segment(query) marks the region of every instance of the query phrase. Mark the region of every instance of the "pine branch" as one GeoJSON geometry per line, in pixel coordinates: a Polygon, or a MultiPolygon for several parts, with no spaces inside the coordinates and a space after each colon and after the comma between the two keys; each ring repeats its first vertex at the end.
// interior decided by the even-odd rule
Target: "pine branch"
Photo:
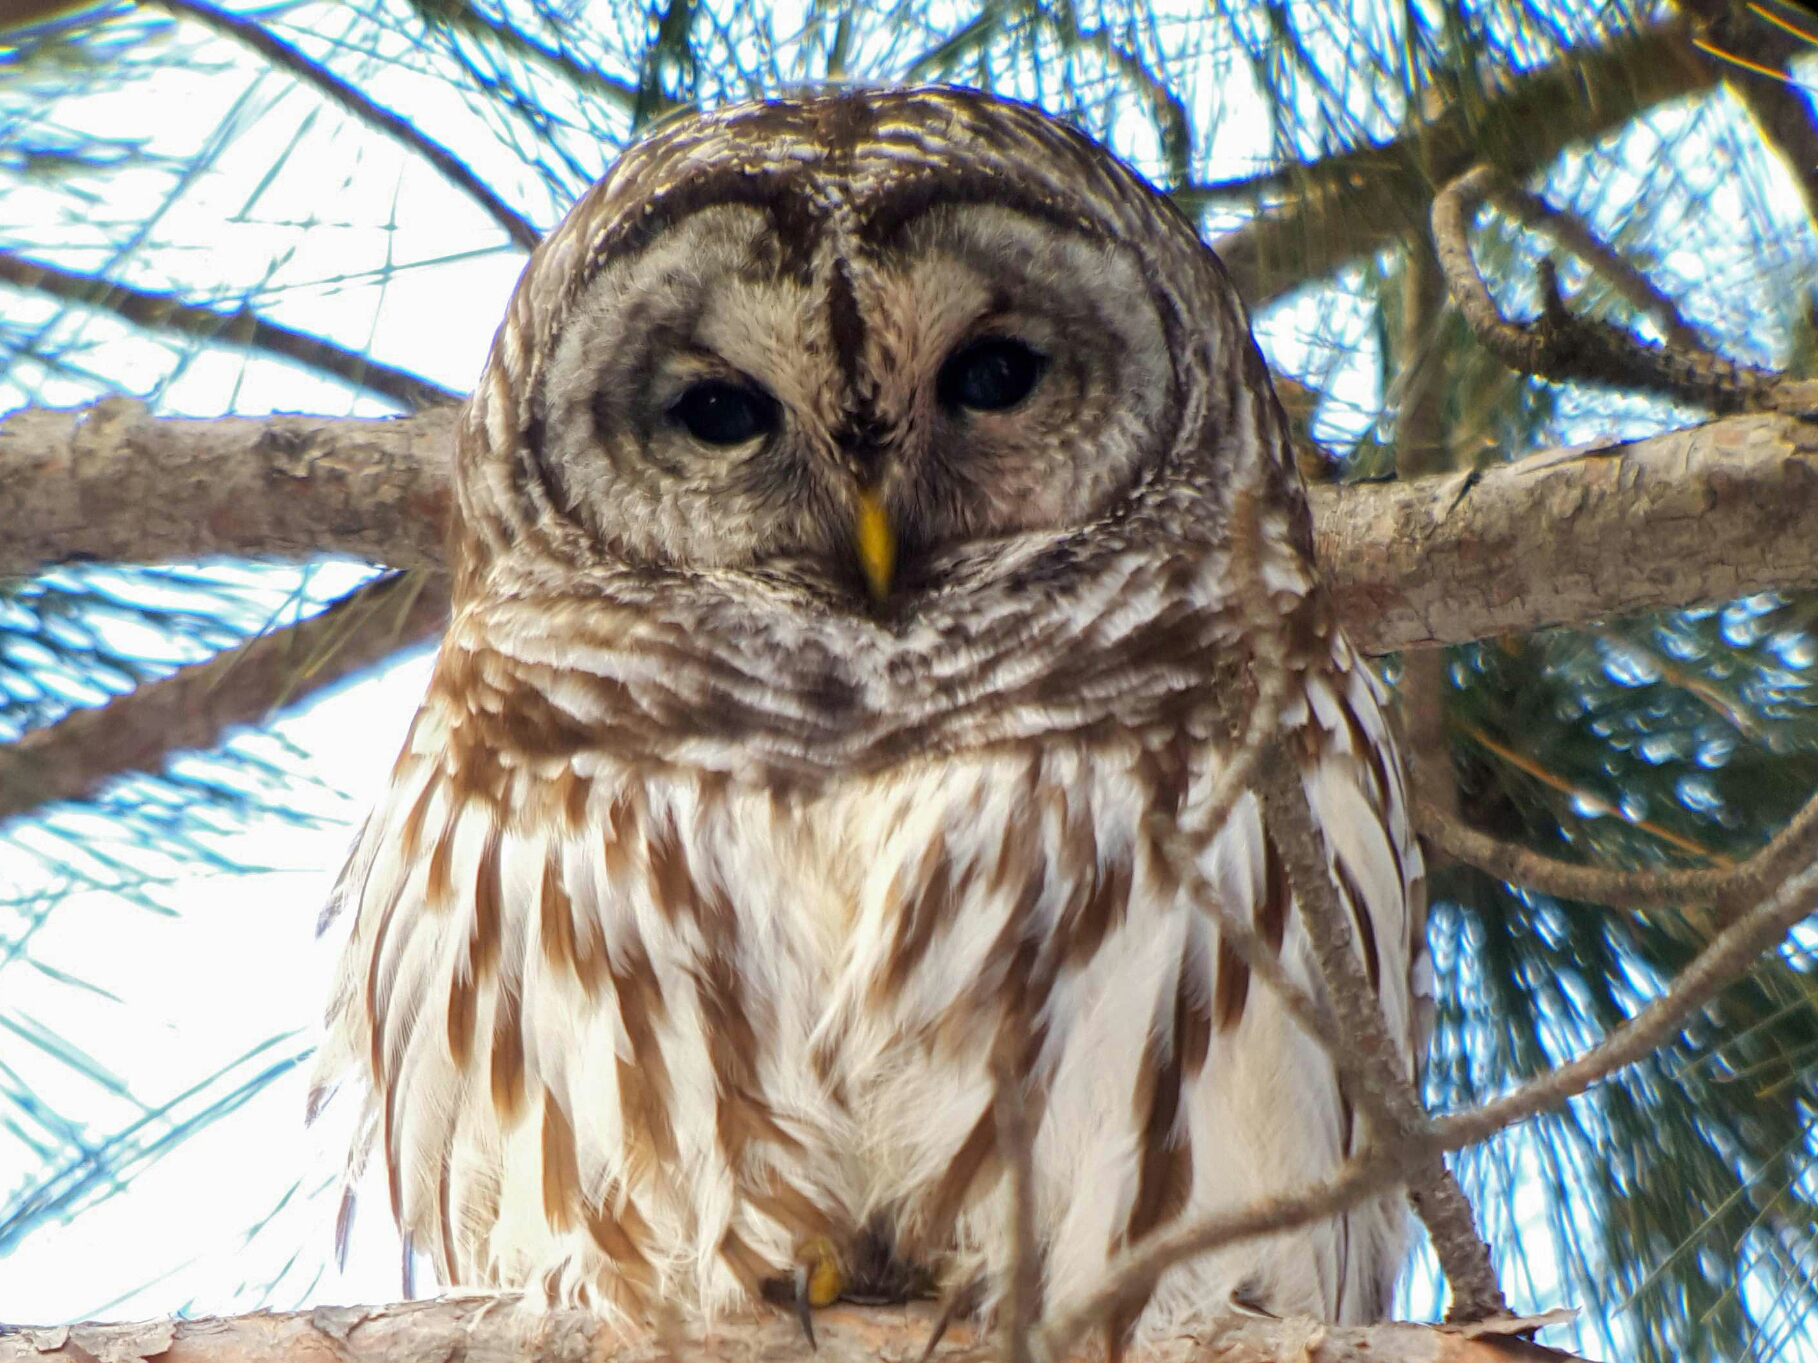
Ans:
{"type": "Polygon", "coordinates": [[[1497,169],[1485,163],[1459,176],[1433,199],[1432,239],[1454,300],[1480,343],[1514,371],[1558,381],[1577,381],[1656,393],[1724,413],[1773,407],[1783,376],[1727,361],[1696,342],[1653,346],[1614,325],[1569,313],[1561,300],[1552,263],[1543,259],[1537,271],[1542,297],[1542,315],[1533,322],[1511,323],[1502,315],[1476,265],[1468,233],[1474,212],[1487,198],[1517,202],[1516,214],[1538,213],[1497,169]]]}
{"type": "MultiPolygon", "coordinates": [[[[0,1363],[128,1363],[155,1358],[162,1363],[404,1363],[419,1359],[459,1358],[468,1363],[865,1363],[916,1356],[934,1319],[927,1302],[896,1308],[840,1306],[820,1313],[819,1349],[811,1349],[794,1321],[780,1314],[723,1323],[709,1339],[625,1339],[595,1317],[581,1311],[528,1309],[511,1296],[488,1296],[413,1302],[381,1307],[322,1307],[298,1313],[0,1330],[0,1363]]],[[[1558,1322],[1556,1317],[1497,1323],[1495,1328],[1462,1329],[1395,1323],[1346,1327],[1299,1318],[1275,1319],[1229,1316],[1202,1328],[1194,1339],[1173,1340],[1125,1354],[1125,1363],[1516,1363],[1570,1358],[1527,1343],[1511,1332],[1558,1322]]],[[[985,1339],[957,1325],[931,1357],[944,1363],[974,1362],[990,1356],[985,1339]]]]}
{"type": "Polygon", "coordinates": [[[182,302],[174,297],[63,269],[0,250],[0,283],[45,294],[108,312],[145,327],[227,344],[289,360],[420,412],[458,399],[459,395],[401,369],[383,364],[319,338],[260,318],[243,306],[234,313],[182,302]]]}
{"type": "Polygon", "coordinates": [[[432,637],[446,623],[448,604],[444,579],[415,573],[389,575],[359,588],[311,619],[255,637],[241,646],[142,685],[104,705],[79,710],[0,749],[0,823],[51,802],[91,798],[106,782],[129,772],[159,772],[174,752],[217,748],[230,728],[258,723],[277,708],[294,703],[364,671],[410,645],[432,637]]]}
{"type": "Polygon", "coordinates": [[[1667,609],[1721,604],[1758,591],[1785,590],[1818,582],[1818,548],[1809,531],[1818,513],[1818,424],[1778,414],[1731,418],[1639,441],[1547,451],[1483,470],[1402,482],[1312,489],[1317,555],[1349,634],[1366,653],[1432,646],[1667,609]]]}
{"type": "Polygon", "coordinates": [[[467,4],[441,5],[432,3],[415,6],[430,23],[477,36],[481,35],[513,55],[546,68],[567,85],[580,92],[601,97],[628,115],[635,106],[637,95],[635,86],[576,60],[564,51],[543,45],[524,32],[467,4]]]}
{"type": "Polygon", "coordinates": [[[43,565],[76,559],[145,563],[191,560],[217,555],[298,559],[320,554],[345,554],[398,567],[440,566],[456,414],[449,406],[406,419],[334,420],[306,417],[175,419],[154,417],[135,399],[111,398],[77,411],[26,409],[0,418],[0,577],[33,573],[43,565]]]}
{"type": "Polygon", "coordinates": [[[1730,924],[1774,889],[1796,867],[1818,858],[1818,796],[1814,796],[1770,843],[1740,866],[1697,870],[1639,870],[1590,866],[1562,861],[1475,830],[1425,799],[1416,806],[1420,833],[1445,854],[1514,885],[1573,900],[1635,911],[1709,905],[1719,924],[1730,924]]]}
{"type": "MultiPolygon", "coordinates": [[[[1352,640],[1367,653],[1425,647],[1664,609],[1724,603],[1749,594],[1818,584],[1818,423],[1779,413],[1731,418],[1627,444],[1549,451],[1483,471],[1389,483],[1312,487],[1318,557],[1352,640]]],[[[45,564],[76,558],[151,563],[223,555],[288,558],[340,553],[404,568],[440,564],[455,411],[441,410],[403,419],[237,418],[194,420],[155,417],[126,399],[74,411],[29,409],[0,417],[0,576],[30,574],[45,564]]]]}
{"type": "Polygon", "coordinates": [[[155,0],[158,6],[176,16],[188,18],[247,46],[369,127],[378,130],[426,160],[451,184],[464,193],[486,212],[518,246],[527,251],[534,249],[542,235],[535,227],[501,200],[464,162],[398,114],[382,107],[354,86],[254,22],[195,0],[155,0]]]}
{"type": "MultiPolygon", "coordinates": [[[[1689,26],[1674,21],[1596,47],[1574,50],[1546,69],[1514,78],[1486,100],[1462,100],[1399,140],[1331,157],[1251,182],[1262,191],[1275,184],[1286,187],[1290,199],[1212,243],[1245,300],[1253,310],[1409,234],[1425,234],[1433,193],[1480,161],[1487,161],[1517,181],[1538,170],[1571,145],[1596,139],[1658,104],[1711,88],[1723,73],[1722,64],[1695,46],[1689,26]]],[[[1190,215],[1233,194],[1233,186],[1178,191],[1173,198],[1190,215]]],[[[1789,36],[1770,44],[1783,60],[1800,45],[1789,36]]]]}
{"type": "Polygon", "coordinates": [[[1720,933],[1654,1002],[1587,1052],[1502,1098],[1433,1121],[1430,1136],[1444,1148],[1456,1149],[1481,1142],[1512,1125],[1558,1107],[1610,1075],[1649,1056],[1679,1032],[1689,1019],[1749,971],[1763,954],[1777,947],[1794,927],[1818,910],[1818,861],[1800,870],[1720,933]]]}

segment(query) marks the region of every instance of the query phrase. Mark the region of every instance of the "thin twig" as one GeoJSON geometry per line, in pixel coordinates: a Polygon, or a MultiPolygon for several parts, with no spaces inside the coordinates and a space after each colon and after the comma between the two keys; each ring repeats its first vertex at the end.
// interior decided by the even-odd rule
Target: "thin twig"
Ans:
{"type": "Polygon", "coordinates": [[[1483,163],[1459,176],[1433,199],[1431,222],[1434,243],[1454,300],[1480,342],[1513,370],[1559,381],[1580,381],[1655,392],[1721,413],[1768,407],[1783,376],[1728,361],[1703,348],[1649,346],[1622,329],[1568,312],[1560,298],[1551,262],[1542,260],[1537,268],[1542,294],[1542,316],[1533,322],[1518,324],[1505,320],[1478,270],[1469,240],[1469,224],[1477,208],[1507,182],[1500,171],[1483,163]]]}
{"type": "MultiPolygon", "coordinates": [[[[1353,1093],[1372,1125],[1372,1140],[1399,1146],[1421,1139],[1429,1121],[1405,1067],[1408,1061],[1388,1033],[1376,992],[1363,972],[1347,907],[1341,902],[1327,860],[1325,843],[1296,765],[1282,762],[1266,770],[1262,796],[1272,834],[1281,848],[1301,920],[1349,1052],[1357,1058],[1370,1081],[1353,1093]]],[[[1453,1296],[1447,1320],[1472,1321],[1506,1313],[1507,1307],[1496,1280],[1489,1249],[1478,1230],[1472,1208],[1441,1155],[1433,1151],[1410,1168],[1409,1187],[1416,1210],[1427,1227],[1453,1296]]]]}
{"type": "Polygon", "coordinates": [[[1368,1155],[1348,1161],[1332,1177],[1285,1194],[1264,1198],[1233,1210],[1210,1215],[1184,1228],[1147,1238],[1114,1263],[1105,1281],[1096,1291],[1044,1328],[1039,1337],[1041,1357],[1062,1360],[1086,1332],[1130,1303],[1146,1300],[1163,1274],[1172,1266],[1242,1241],[1334,1218],[1404,1180],[1399,1152],[1377,1148],[1368,1155]]]}
{"type": "Polygon", "coordinates": [[[160,7],[177,16],[186,17],[247,46],[366,125],[380,131],[429,162],[450,183],[467,195],[504,230],[515,244],[527,251],[534,249],[542,234],[494,193],[462,160],[397,114],[377,104],[364,93],[256,23],[195,0],[153,0],[160,7]]]}
{"type": "Polygon", "coordinates": [[[1499,207],[1530,228],[1544,232],[1596,271],[1636,312],[1652,317],[1658,326],[1667,345],[1689,353],[1702,353],[1708,350],[1697,333],[1685,319],[1676,301],[1596,233],[1578,216],[1553,207],[1540,196],[1502,177],[1491,187],[1490,198],[1499,207]]]}
{"type": "Polygon", "coordinates": [[[181,302],[169,295],[140,289],[0,251],[0,283],[39,292],[109,312],[143,326],[183,334],[273,355],[341,379],[362,390],[387,397],[414,411],[460,400],[460,395],[404,370],[381,363],[317,337],[257,317],[243,306],[232,312],[181,302]]]}
{"type": "Polygon", "coordinates": [[[238,647],[142,685],[102,706],[79,710],[0,749],[0,821],[25,814],[47,803],[91,798],[107,781],[132,772],[158,772],[175,752],[216,748],[231,728],[260,722],[276,709],[318,693],[435,634],[447,620],[446,579],[421,573],[397,573],[369,582],[306,621],[257,636],[238,647]]]}
{"type": "Polygon", "coordinates": [[[1646,871],[1581,865],[1558,860],[1476,830],[1424,799],[1416,802],[1419,831],[1445,854],[1507,882],[1563,898],[1632,911],[1644,911],[1688,905],[1711,905],[1720,925],[1733,922],[1782,882],[1792,869],[1818,855],[1818,798],[1815,794],[1768,844],[1739,866],[1711,869],[1646,871]]]}
{"type": "Polygon", "coordinates": [[[1647,1057],[1679,1031],[1687,1020],[1729,985],[1744,976],[1761,955],[1778,945],[1793,927],[1818,910],[1818,863],[1811,863],[1783,883],[1777,890],[1727,927],[1673,981],[1663,996],[1583,1055],[1503,1097],[1474,1108],[1434,1119],[1432,1136],[1444,1149],[1456,1149],[1483,1141],[1507,1127],[1562,1104],[1613,1073],[1647,1057]]]}
{"type": "MultiPolygon", "coordinates": [[[[1390,1037],[1378,996],[1362,969],[1350,914],[1342,903],[1328,861],[1327,844],[1291,744],[1279,744],[1277,760],[1260,764],[1256,793],[1268,828],[1280,847],[1297,908],[1341,1036],[1314,1034],[1338,1067],[1356,1077],[1348,1087],[1369,1121],[1371,1140],[1401,1148],[1418,1141],[1428,1131],[1428,1119],[1411,1076],[1412,1059],[1390,1037]]],[[[1448,1320],[1473,1321],[1507,1313],[1488,1246],[1479,1233],[1472,1208],[1441,1154],[1432,1152],[1407,1166],[1410,1197],[1428,1231],[1453,1296],[1448,1320]]],[[[1260,567],[1266,549],[1262,521],[1249,504],[1248,488],[1236,491],[1231,521],[1232,567],[1236,599],[1244,603],[1254,649],[1252,670],[1263,690],[1286,692],[1303,672],[1293,655],[1293,612],[1272,599],[1260,567]]]]}

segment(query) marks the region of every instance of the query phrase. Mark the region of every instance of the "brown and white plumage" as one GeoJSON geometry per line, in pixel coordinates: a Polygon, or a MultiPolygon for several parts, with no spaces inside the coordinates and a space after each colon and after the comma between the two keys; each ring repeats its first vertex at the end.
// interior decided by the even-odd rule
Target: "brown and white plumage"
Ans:
{"type": "MultiPolygon", "coordinates": [[[[367,1139],[387,1165],[397,1220],[449,1285],[522,1286],[643,1319],[659,1301],[706,1317],[762,1297],[831,1245],[851,1290],[899,1293],[999,1272],[1009,1264],[1008,1185],[994,1128],[994,1056],[1008,1045],[1032,1121],[1044,1302],[1057,1308],[1091,1290],[1112,1255],[1161,1227],[1327,1175],[1362,1139],[1328,1061],[1246,969],[1168,864],[1152,815],[1192,821],[1233,752],[1255,699],[1253,603],[1233,594],[1232,499],[1263,507],[1265,607],[1285,620],[1295,683],[1281,718],[1392,1029],[1413,1051],[1412,967],[1423,933],[1422,871],[1378,687],[1337,629],[1312,567],[1309,524],[1280,415],[1235,293],[1188,223],[1106,152],[1030,109],[959,91],[854,92],[729,109],[672,122],[629,151],[532,256],[463,420],[457,457],[456,608],[425,703],[335,895],[352,920],[322,1073],[371,1086],[367,1139]],[[878,507],[898,546],[887,590],[854,533],[878,507]]],[[[1140,1328],[1173,1331],[1242,1304],[1356,1321],[1380,1315],[1399,1260],[1403,1211],[1390,1195],[1340,1219],[1176,1268],[1160,1285],[1140,1328]]],[[[1207,882],[1308,980],[1308,952],[1279,851],[1248,794],[1200,855],[1207,882]]]]}

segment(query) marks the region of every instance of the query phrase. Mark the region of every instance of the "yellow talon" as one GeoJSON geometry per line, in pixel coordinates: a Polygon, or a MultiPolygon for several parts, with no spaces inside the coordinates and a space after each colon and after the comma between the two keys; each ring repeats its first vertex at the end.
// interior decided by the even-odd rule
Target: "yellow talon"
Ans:
{"type": "Polygon", "coordinates": [[[809,1305],[816,1308],[829,1306],[841,1296],[844,1286],[837,1253],[831,1241],[825,1235],[817,1235],[805,1243],[801,1251],[806,1271],[806,1295],[809,1305]]]}

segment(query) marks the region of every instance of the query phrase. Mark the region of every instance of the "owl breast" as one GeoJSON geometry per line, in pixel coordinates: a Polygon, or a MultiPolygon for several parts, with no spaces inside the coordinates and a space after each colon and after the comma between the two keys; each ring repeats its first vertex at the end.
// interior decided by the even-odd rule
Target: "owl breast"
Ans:
{"type": "MultiPolygon", "coordinates": [[[[808,1262],[832,1253],[853,1296],[883,1296],[979,1282],[988,1301],[1010,1253],[1008,1176],[997,1130],[997,1082],[1012,1072],[1033,1125],[1037,1224],[1047,1302],[1059,1306],[1092,1290],[1115,1254],[1160,1228],[1330,1174],[1359,1138],[1328,1061],[1220,941],[1212,917],[1185,895],[1149,828],[1205,799],[1221,764],[1216,749],[1171,727],[944,755],[792,789],[576,752],[482,772],[452,763],[486,708],[457,710],[432,694],[399,767],[387,822],[368,829],[354,864],[360,907],[340,1004],[343,1043],[369,1061],[397,1217],[451,1285],[539,1285],[551,1298],[640,1315],[658,1298],[717,1314],[774,1294],[808,1262]]],[[[1240,1247],[1173,1270],[1143,1316],[1143,1330],[1176,1330],[1240,1304],[1347,1320],[1379,1314],[1399,1246],[1399,1214],[1384,1202],[1287,1241],[1240,1247]]],[[[1255,800],[1246,795],[1201,859],[1211,885],[1306,977],[1289,886],[1255,800]]],[[[1376,818],[1346,853],[1360,895],[1405,910],[1402,853],[1376,818]]],[[[1405,1019],[1408,923],[1364,916],[1392,1012],[1405,1019]]],[[[1350,817],[1371,777],[1358,760],[1310,775],[1315,799],[1350,817]]],[[[1381,722],[1370,689],[1354,674],[1331,706],[1381,722]]]]}

